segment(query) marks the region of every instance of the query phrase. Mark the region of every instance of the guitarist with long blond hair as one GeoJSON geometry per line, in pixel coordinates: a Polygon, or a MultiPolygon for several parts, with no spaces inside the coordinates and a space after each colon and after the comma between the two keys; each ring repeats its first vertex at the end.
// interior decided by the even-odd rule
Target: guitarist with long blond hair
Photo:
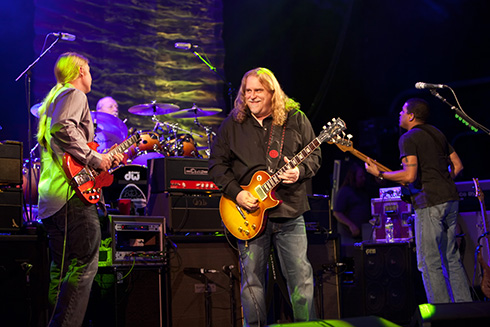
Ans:
{"type": "MultiPolygon", "coordinates": [[[[235,103],[235,107],[222,124],[212,146],[209,162],[209,174],[233,208],[237,216],[229,217],[220,210],[223,222],[233,224],[232,220],[241,220],[245,213],[254,213],[262,210],[265,202],[241,186],[260,182],[264,175],[254,175],[259,171],[266,171],[270,176],[281,168],[316,137],[307,116],[299,109],[299,104],[285,94],[273,73],[265,68],[256,68],[244,74],[235,103]],[[251,180],[254,176],[258,180],[251,180]]],[[[242,233],[244,238],[238,240],[241,274],[241,299],[246,326],[265,326],[267,313],[265,296],[267,263],[272,246],[277,254],[282,272],[286,279],[295,321],[307,321],[315,318],[314,307],[314,291],[312,267],[307,258],[307,239],[303,213],[309,209],[305,182],[316,174],[321,164],[321,150],[317,148],[297,166],[286,169],[278,174],[280,182],[275,190],[275,198],[279,201],[272,204],[264,221],[252,223],[238,230],[230,230],[234,235],[242,233]],[[246,239],[251,233],[256,233],[255,237],[246,239]]]]}
{"type": "Polygon", "coordinates": [[[88,59],[78,53],[64,53],[57,60],[54,70],[57,83],[45,98],[41,107],[37,138],[42,150],[41,157],[41,168],[39,186],[39,216],[48,234],[52,261],[50,271],[49,301],[52,311],[49,326],[65,326],[74,327],[82,325],[89,298],[92,283],[98,268],[98,256],[101,234],[97,211],[94,204],[85,205],[76,195],[62,167],[64,153],[68,153],[84,165],[106,171],[119,163],[123,156],[119,154],[112,156],[97,153],[86,144],[94,140],[94,128],[86,95],[91,89],[92,81],[88,59]]]}

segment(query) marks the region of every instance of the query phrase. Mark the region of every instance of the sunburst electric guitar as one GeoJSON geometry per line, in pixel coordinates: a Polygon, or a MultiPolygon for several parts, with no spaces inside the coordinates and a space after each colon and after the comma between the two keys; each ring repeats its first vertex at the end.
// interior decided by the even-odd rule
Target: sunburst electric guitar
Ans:
{"type": "MultiPolygon", "coordinates": [[[[96,204],[100,199],[101,187],[110,186],[113,182],[114,177],[109,172],[96,170],[82,164],[68,153],[64,153],[62,168],[79,198],[86,204],[96,204]]],[[[138,134],[134,134],[106,154],[111,156],[125,151],[133,144],[139,141],[140,137],[138,134]]],[[[87,144],[91,149],[96,150],[99,145],[95,142],[91,142],[87,144]]]]}
{"type": "Polygon", "coordinates": [[[234,200],[224,195],[220,199],[219,209],[222,220],[229,232],[237,238],[241,240],[250,240],[257,236],[264,230],[267,217],[267,210],[275,207],[282,202],[274,198],[274,189],[280,184],[281,180],[278,176],[287,170],[292,169],[297,166],[325,141],[330,139],[346,128],[344,122],[339,118],[331,121],[328,126],[324,126],[323,131],[287,163],[271,176],[266,171],[259,171],[254,174],[250,182],[247,186],[242,186],[243,189],[250,192],[253,196],[259,200],[259,208],[253,212],[249,212],[245,209],[239,206],[234,200]]]}
{"type": "MultiPolygon", "coordinates": [[[[488,264],[483,257],[482,250],[486,251],[487,259],[490,255],[490,250],[488,240],[489,239],[485,236],[483,240],[483,243],[478,246],[477,260],[482,268],[483,274],[481,284],[481,289],[484,295],[488,298],[490,298],[490,268],[488,264]]],[[[486,235],[488,231],[487,226],[487,219],[486,208],[484,200],[484,194],[481,190],[478,178],[473,178],[476,194],[480,204],[481,209],[482,221],[480,228],[482,235],[486,235]]]]}

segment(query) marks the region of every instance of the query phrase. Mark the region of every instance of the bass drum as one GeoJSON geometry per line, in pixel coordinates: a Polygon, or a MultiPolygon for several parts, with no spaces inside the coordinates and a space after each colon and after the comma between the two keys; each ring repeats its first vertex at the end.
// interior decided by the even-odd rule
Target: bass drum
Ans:
{"type": "Polygon", "coordinates": [[[131,164],[134,165],[138,165],[142,166],[147,167],[147,161],[150,159],[164,158],[166,156],[159,152],[153,151],[149,152],[146,151],[138,153],[138,154],[135,158],[131,160],[131,164]]]}
{"type": "Polygon", "coordinates": [[[117,208],[117,203],[122,190],[129,184],[133,184],[140,188],[145,194],[147,191],[147,168],[143,166],[139,165],[126,165],[117,168],[111,172],[114,177],[114,181],[111,185],[102,189],[104,197],[106,204],[111,204],[111,207],[117,208]]]}
{"type": "Polygon", "coordinates": [[[25,202],[26,204],[37,205],[38,203],[38,188],[40,173],[40,160],[35,158],[30,168],[29,166],[29,162],[26,160],[23,165],[23,185],[22,185],[25,202]],[[30,173],[30,178],[31,184],[29,187],[29,171],[30,173]]]}

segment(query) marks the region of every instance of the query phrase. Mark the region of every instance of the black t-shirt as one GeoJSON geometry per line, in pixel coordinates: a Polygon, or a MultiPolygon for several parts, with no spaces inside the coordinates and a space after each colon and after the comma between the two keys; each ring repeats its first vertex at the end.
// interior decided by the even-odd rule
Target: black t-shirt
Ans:
{"type": "Polygon", "coordinates": [[[412,195],[412,203],[415,209],[425,208],[454,200],[459,200],[457,189],[448,169],[449,161],[449,155],[453,153],[455,149],[448,143],[444,134],[432,125],[424,124],[416,126],[401,136],[399,140],[400,158],[412,155],[416,156],[418,164],[417,171],[417,179],[413,184],[414,188],[420,189],[421,191],[412,195]]]}

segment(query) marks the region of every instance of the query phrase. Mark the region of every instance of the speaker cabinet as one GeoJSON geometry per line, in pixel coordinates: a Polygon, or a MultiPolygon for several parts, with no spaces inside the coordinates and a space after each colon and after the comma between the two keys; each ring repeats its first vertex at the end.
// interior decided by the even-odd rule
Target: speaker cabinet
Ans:
{"type": "Polygon", "coordinates": [[[169,248],[170,258],[171,302],[172,327],[186,327],[191,326],[195,327],[216,326],[241,326],[240,292],[238,266],[238,252],[229,245],[224,236],[170,236],[169,248]],[[193,268],[214,270],[217,272],[200,274],[193,268]],[[229,267],[234,266],[231,270],[233,278],[223,272],[223,266],[229,267]]]}
{"type": "MultiPolygon", "coordinates": [[[[313,270],[315,287],[314,294],[315,308],[318,319],[338,319],[340,316],[339,268],[337,259],[339,256],[339,247],[338,238],[329,234],[315,233],[307,233],[308,241],[308,246],[307,255],[313,270]]],[[[280,269],[280,262],[273,251],[273,262],[269,261],[269,277],[267,293],[268,317],[268,321],[293,321],[293,314],[287,291],[287,287],[285,279],[280,269]]]]}
{"type": "Polygon", "coordinates": [[[423,291],[421,277],[416,268],[415,245],[406,241],[402,243],[366,243],[356,248],[354,259],[355,271],[354,284],[349,287],[343,295],[343,303],[347,310],[345,316],[354,315],[376,315],[397,323],[402,324],[409,322],[418,302],[426,300],[421,298],[423,291]],[[359,308],[359,310],[348,310],[348,308],[359,308]]]}
{"type": "Polygon", "coordinates": [[[426,327],[449,327],[472,326],[488,326],[490,319],[490,302],[470,302],[468,303],[455,303],[433,304],[423,304],[417,307],[416,314],[415,312],[416,322],[411,326],[426,327]]]}
{"type": "Polygon", "coordinates": [[[182,232],[210,232],[223,231],[219,209],[220,194],[197,194],[175,193],[151,193],[150,200],[147,210],[148,215],[166,216],[167,226],[171,232],[177,233],[182,232]]]}
{"type": "Polygon", "coordinates": [[[23,181],[22,168],[22,155],[23,149],[22,142],[14,141],[0,141],[0,184],[17,185],[21,185],[23,181]]]}
{"type": "Polygon", "coordinates": [[[7,327],[16,326],[42,327],[47,325],[47,320],[48,304],[47,300],[49,277],[48,252],[47,243],[44,236],[30,235],[0,235],[0,317],[1,325],[7,327]]]}
{"type": "Polygon", "coordinates": [[[85,317],[84,326],[131,327],[131,326],[154,327],[171,326],[170,316],[168,310],[168,281],[165,267],[150,267],[136,266],[134,267],[100,267],[93,284],[90,299],[85,317]]]}
{"type": "Polygon", "coordinates": [[[332,236],[328,234],[322,234],[308,233],[308,258],[313,268],[315,279],[315,306],[318,319],[336,319],[340,318],[340,309],[339,268],[338,264],[339,250],[338,238],[332,236]]]}

